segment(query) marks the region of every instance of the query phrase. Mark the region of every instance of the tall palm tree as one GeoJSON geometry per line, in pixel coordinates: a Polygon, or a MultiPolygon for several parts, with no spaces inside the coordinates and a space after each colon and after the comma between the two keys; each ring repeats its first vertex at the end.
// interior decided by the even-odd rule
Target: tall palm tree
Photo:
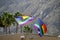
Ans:
{"type": "MultiPolygon", "coordinates": [[[[5,25],[2,24],[2,16],[0,16],[0,27],[3,27],[5,29],[5,25]]],[[[6,30],[4,30],[4,31],[5,31],[6,30]]]]}
{"type": "MultiPolygon", "coordinates": [[[[13,15],[8,13],[9,12],[3,12],[2,16],[1,17],[1,24],[2,24],[4,29],[6,29],[6,34],[7,32],[7,27],[9,27],[13,24],[15,24],[15,19],[13,15]]],[[[10,27],[9,29],[9,34],[10,32],[10,27]]]]}
{"type": "MultiPolygon", "coordinates": [[[[14,26],[16,22],[15,19],[15,18],[11,13],[9,16],[8,14],[9,22],[10,22],[9,27],[13,24],[14,26]]],[[[10,30],[10,28],[8,29],[10,30]]],[[[10,33],[10,31],[8,32],[10,33]]]]}
{"type": "MultiPolygon", "coordinates": [[[[19,16],[20,16],[24,15],[19,12],[16,12],[14,16],[15,18],[19,16]]],[[[16,34],[18,30],[18,23],[16,21],[17,26],[16,24],[16,34]]],[[[22,26],[21,29],[22,31],[22,26]]]]}

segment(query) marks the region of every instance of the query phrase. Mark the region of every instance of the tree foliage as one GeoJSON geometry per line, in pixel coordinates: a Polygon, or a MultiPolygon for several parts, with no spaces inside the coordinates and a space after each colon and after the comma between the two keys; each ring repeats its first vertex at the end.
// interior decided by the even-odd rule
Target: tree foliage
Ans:
{"type": "Polygon", "coordinates": [[[19,13],[21,12],[16,12],[14,16],[15,17],[22,16],[24,14],[19,13]]]}
{"type": "Polygon", "coordinates": [[[32,31],[32,27],[31,29],[28,25],[26,26],[24,26],[24,32],[27,32],[32,33],[33,29],[32,31]]]}
{"type": "Polygon", "coordinates": [[[13,15],[7,12],[3,12],[2,16],[0,16],[0,23],[1,21],[0,26],[5,27],[7,27],[11,25],[11,24],[15,24],[15,19],[13,15]]]}

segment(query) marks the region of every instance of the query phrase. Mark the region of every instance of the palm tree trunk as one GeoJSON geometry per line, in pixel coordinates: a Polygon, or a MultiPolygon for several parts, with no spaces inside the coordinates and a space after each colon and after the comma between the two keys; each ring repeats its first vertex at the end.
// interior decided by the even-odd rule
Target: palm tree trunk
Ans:
{"type": "Polygon", "coordinates": [[[3,27],[3,33],[5,33],[5,27],[3,27]]]}
{"type": "Polygon", "coordinates": [[[11,33],[10,30],[10,26],[9,29],[9,35],[11,33]]]}
{"type": "Polygon", "coordinates": [[[21,34],[23,32],[22,27],[21,25],[21,34]]]}
{"type": "Polygon", "coordinates": [[[16,34],[18,31],[18,25],[17,23],[16,30],[16,34]]]}
{"type": "Polygon", "coordinates": [[[5,27],[6,35],[7,33],[7,27],[5,27]]]}
{"type": "Polygon", "coordinates": [[[7,27],[4,27],[3,30],[4,34],[7,34],[7,27]]]}

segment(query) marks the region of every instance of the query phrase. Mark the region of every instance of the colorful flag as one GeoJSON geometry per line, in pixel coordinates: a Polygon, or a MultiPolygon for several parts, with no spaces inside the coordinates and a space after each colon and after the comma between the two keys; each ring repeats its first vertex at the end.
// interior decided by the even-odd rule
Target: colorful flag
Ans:
{"type": "Polygon", "coordinates": [[[19,25],[21,25],[21,26],[29,24],[33,19],[34,21],[34,17],[26,16],[22,16],[18,18],[15,18],[19,25]],[[21,17],[22,17],[22,18],[21,19],[21,17]]]}
{"type": "Polygon", "coordinates": [[[42,27],[44,33],[48,32],[47,31],[47,29],[46,24],[43,24],[42,27]]]}
{"type": "Polygon", "coordinates": [[[43,21],[42,22],[40,18],[37,19],[39,20],[37,20],[40,25],[43,25],[44,24],[43,21]]]}
{"type": "Polygon", "coordinates": [[[36,23],[35,25],[34,23],[34,28],[36,29],[38,34],[41,36],[43,35],[43,31],[41,26],[40,25],[36,23]]]}
{"type": "Polygon", "coordinates": [[[41,36],[43,36],[47,31],[46,23],[45,25],[40,19],[39,17],[36,24],[34,24],[34,28],[36,29],[38,34],[41,36]]]}

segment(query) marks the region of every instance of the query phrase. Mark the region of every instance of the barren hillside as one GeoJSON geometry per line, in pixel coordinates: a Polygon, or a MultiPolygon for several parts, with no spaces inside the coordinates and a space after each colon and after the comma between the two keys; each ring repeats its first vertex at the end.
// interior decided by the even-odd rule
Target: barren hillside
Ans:
{"type": "MultiPolygon", "coordinates": [[[[47,24],[48,31],[47,34],[52,35],[56,35],[60,34],[60,0],[0,0],[0,14],[2,14],[2,12],[7,11],[11,13],[14,13],[18,11],[23,13],[24,14],[32,16],[36,16],[36,18],[33,22],[33,23],[29,25],[32,25],[36,22],[37,18],[41,18],[42,21],[47,24]]],[[[12,32],[15,32],[15,28],[11,29],[13,28],[10,29],[14,31],[12,32]]],[[[0,33],[2,33],[2,29],[0,27],[0,33]]],[[[33,27],[32,26],[32,28],[33,28],[33,27]]],[[[35,31],[34,32],[35,34],[35,31]]]]}

